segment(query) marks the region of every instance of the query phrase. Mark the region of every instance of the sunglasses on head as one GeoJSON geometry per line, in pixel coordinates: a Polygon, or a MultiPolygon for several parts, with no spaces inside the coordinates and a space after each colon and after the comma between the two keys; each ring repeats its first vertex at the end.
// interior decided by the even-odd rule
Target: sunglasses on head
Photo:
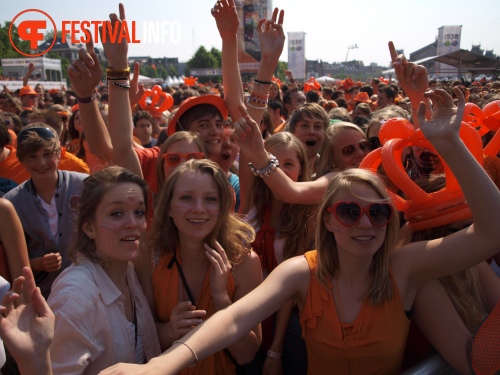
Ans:
{"type": "Polygon", "coordinates": [[[185,153],[177,153],[173,152],[171,153],[165,153],[162,157],[166,164],[170,166],[176,166],[180,164],[183,159],[187,160],[194,159],[202,159],[204,156],[202,152],[196,152],[184,154],[185,153]]]}
{"type": "Polygon", "coordinates": [[[363,152],[367,152],[371,151],[370,146],[370,142],[367,140],[363,140],[357,143],[347,145],[342,147],[341,150],[342,154],[346,156],[351,155],[358,149],[362,151],[363,152]]]}
{"type": "Polygon", "coordinates": [[[41,138],[45,140],[50,140],[54,138],[55,138],[54,134],[49,128],[41,127],[33,127],[31,128],[27,128],[20,131],[18,135],[17,140],[18,145],[22,143],[24,141],[29,137],[29,133],[35,133],[41,138]]]}
{"type": "Polygon", "coordinates": [[[388,224],[392,218],[393,214],[393,209],[390,204],[382,203],[373,203],[366,207],[362,207],[357,203],[340,201],[327,208],[326,211],[333,214],[344,226],[351,226],[357,223],[360,219],[363,213],[366,213],[373,226],[382,227],[388,224]]]}

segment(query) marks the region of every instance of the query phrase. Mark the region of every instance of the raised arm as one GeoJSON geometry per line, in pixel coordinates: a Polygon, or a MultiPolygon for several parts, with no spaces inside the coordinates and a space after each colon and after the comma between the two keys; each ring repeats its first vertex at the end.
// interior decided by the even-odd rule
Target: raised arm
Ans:
{"type": "Polygon", "coordinates": [[[153,359],[147,364],[142,366],[121,364],[116,365],[101,373],[105,375],[119,375],[148,374],[153,375],[177,373],[184,368],[194,363],[196,359],[200,360],[229,346],[250,330],[257,324],[275,311],[287,300],[291,298],[302,300],[306,294],[310,277],[310,270],[304,257],[295,257],[284,262],[273,271],[260,286],[230,306],[220,311],[182,338],[182,343],[177,343],[162,355],[153,359]]]}
{"type": "Polygon", "coordinates": [[[431,100],[423,94],[429,89],[429,82],[427,72],[423,66],[407,61],[406,57],[402,54],[398,55],[393,42],[389,42],[389,47],[391,58],[395,73],[401,87],[409,98],[412,109],[413,126],[417,129],[419,128],[419,122],[418,109],[421,102],[425,102],[426,114],[427,119],[431,119],[432,113],[431,100]]]}
{"type": "Polygon", "coordinates": [[[68,73],[74,90],[76,94],[86,141],[92,154],[107,161],[112,161],[112,145],[106,125],[100,113],[97,101],[94,96],[96,87],[100,82],[102,74],[102,70],[97,56],[94,50],[94,46],[91,39],[84,49],[79,49],[79,58],[72,62],[68,69],[68,73]]]}
{"type": "MultiPolygon", "coordinates": [[[[128,43],[124,37],[121,43],[111,43],[109,35],[110,30],[106,29],[108,35],[106,43],[102,44],[108,58],[108,67],[107,71],[109,96],[109,133],[111,138],[113,153],[113,162],[118,165],[123,167],[142,177],[142,171],[138,157],[133,147],[133,124],[129,94],[131,87],[130,81],[128,77],[120,79],[119,75],[128,69],[128,43]]],[[[121,30],[121,23],[125,18],[125,12],[123,4],[119,4],[119,17],[114,13],[110,15],[111,25],[114,30],[121,30]]]]}
{"type": "MultiPolygon", "coordinates": [[[[292,204],[317,204],[321,202],[330,180],[335,176],[335,172],[329,173],[313,181],[303,182],[295,182],[288,177],[279,167],[274,172],[270,173],[268,177],[263,177],[263,181],[269,186],[273,193],[279,200],[292,204]]],[[[246,187],[241,182],[242,173],[252,173],[247,162],[251,162],[254,168],[261,171],[270,165],[270,158],[264,147],[264,143],[257,123],[242,110],[242,116],[239,121],[234,123],[235,127],[235,137],[239,142],[241,155],[247,155],[246,163],[240,157],[240,185],[242,190],[246,187]]],[[[251,190],[251,185],[247,185],[248,189],[251,190]]],[[[240,209],[241,214],[245,212],[240,209]]],[[[240,196],[243,196],[240,190],[240,196]]]]}
{"type": "Polygon", "coordinates": [[[406,245],[400,250],[411,259],[410,274],[417,282],[424,282],[430,279],[455,273],[478,263],[497,253],[500,246],[500,237],[498,233],[498,224],[500,220],[500,192],[481,166],[472,155],[459,137],[459,131],[466,101],[460,89],[454,87],[454,92],[458,99],[458,109],[454,107],[453,98],[443,90],[426,93],[426,96],[430,97],[437,108],[431,121],[425,121],[425,104],[421,103],[418,112],[422,131],[426,137],[432,144],[441,158],[448,164],[460,185],[473,216],[473,224],[469,227],[439,240],[418,242],[406,245]]]}
{"type": "MultiPolygon", "coordinates": [[[[243,100],[243,88],[238,63],[238,50],[237,33],[239,22],[234,0],[224,0],[218,2],[212,10],[212,14],[216,20],[217,26],[223,42],[222,56],[223,78],[225,93],[225,103],[232,118],[236,121],[241,117],[240,111],[246,106],[243,100]]],[[[262,56],[252,93],[261,98],[267,98],[269,91],[270,83],[282,52],[285,38],[282,27],[284,15],[284,11],[279,12],[276,7],[271,20],[261,19],[257,26],[262,56]]],[[[253,184],[253,174],[248,170],[244,169],[239,172],[241,190],[240,191],[240,213],[246,213],[250,207],[250,190],[253,184]]],[[[265,106],[261,108],[255,105],[248,105],[248,113],[258,124],[261,120],[265,106]]],[[[246,165],[248,162],[246,153],[240,150],[240,165],[246,165]]]]}
{"type": "Polygon", "coordinates": [[[24,267],[30,267],[26,243],[21,222],[14,207],[10,201],[0,197],[0,217],[2,217],[2,225],[0,225],[0,241],[4,247],[9,269],[12,279],[22,276],[22,271],[24,267]]]}
{"type": "Polygon", "coordinates": [[[25,76],[23,78],[23,86],[27,86],[30,78],[35,69],[35,68],[34,64],[30,62],[28,66],[27,72],[25,76]]]}
{"type": "Polygon", "coordinates": [[[287,70],[284,71],[285,74],[288,79],[289,83],[290,83],[289,88],[292,89],[297,89],[298,87],[296,80],[293,75],[293,73],[292,71],[287,69],[287,70]]]}

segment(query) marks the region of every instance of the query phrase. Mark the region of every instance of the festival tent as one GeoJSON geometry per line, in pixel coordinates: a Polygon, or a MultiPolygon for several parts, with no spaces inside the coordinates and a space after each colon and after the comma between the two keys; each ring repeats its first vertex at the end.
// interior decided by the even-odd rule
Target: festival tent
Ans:
{"type": "MultiPolygon", "coordinates": [[[[153,84],[157,82],[159,80],[157,79],[156,79],[141,75],[139,75],[139,78],[138,83],[143,84],[153,84]]],[[[130,74],[130,79],[133,79],[133,73],[130,74]]]]}
{"type": "Polygon", "coordinates": [[[341,80],[337,79],[327,76],[321,76],[323,77],[316,78],[316,81],[323,84],[326,83],[332,83],[332,84],[336,83],[340,81],[341,80]]]}

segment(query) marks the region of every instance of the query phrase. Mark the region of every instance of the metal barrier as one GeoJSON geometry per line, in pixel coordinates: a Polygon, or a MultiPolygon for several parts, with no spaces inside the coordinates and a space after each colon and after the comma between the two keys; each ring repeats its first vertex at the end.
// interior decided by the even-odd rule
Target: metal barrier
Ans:
{"type": "Polygon", "coordinates": [[[401,375],[458,375],[451,366],[450,366],[437,354],[433,354],[424,360],[420,362],[416,365],[403,372],[401,375]]]}

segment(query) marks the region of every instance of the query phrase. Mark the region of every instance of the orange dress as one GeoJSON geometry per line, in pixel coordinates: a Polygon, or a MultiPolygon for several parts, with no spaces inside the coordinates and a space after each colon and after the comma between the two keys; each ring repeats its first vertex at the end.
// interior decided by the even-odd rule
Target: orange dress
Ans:
{"type": "MultiPolygon", "coordinates": [[[[179,302],[178,292],[180,279],[178,270],[175,264],[168,268],[174,254],[167,254],[162,257],[153,273],[152,280],[154,295],[154,303],[157,316],[161,322],[169,322],[173,309],[179,302]]],[[[236,374],[235,366],[230,358],[223,350],[198,362],[196,366],[187,368],[181,371],[180,374],[185,375],[207,375],[236,374]]],[[[207,311],[204,319],[207,319],[216,312],[210,289],[210,275],[211,267],[209,267],[205,277],[201,293],[196,304],[196,308],[207,311]]],[[[230,273],[226,287],[228,296],[232,300],[234,296],[235,286],[233,275],[230,273]]],[[[177,260],[181,266],[183,262],[177,254],[177,260]]]]}
{"type": "Polygon", "coordinates": [[[404,350],[410,322],[406,316],[400,295],[391,273],[391,277],[395,291],[393,297],[381,305],[375,307],[367,299],[353,323],[343,323],[347,339],[343,341],[343,328],[335,306],[335,302],[329,289],[321,285],[315,277],[315,271],[317,264],[317,254],[316,250],[305,253],[311,272],[311,276],[305,303],[301,316],[301,321],[303,337],[306,342],[308,357],[308,374],[325,374],[329,373],[348,374],[378,374],[382,375],[399,374],[401,370],[404,350]]]}

